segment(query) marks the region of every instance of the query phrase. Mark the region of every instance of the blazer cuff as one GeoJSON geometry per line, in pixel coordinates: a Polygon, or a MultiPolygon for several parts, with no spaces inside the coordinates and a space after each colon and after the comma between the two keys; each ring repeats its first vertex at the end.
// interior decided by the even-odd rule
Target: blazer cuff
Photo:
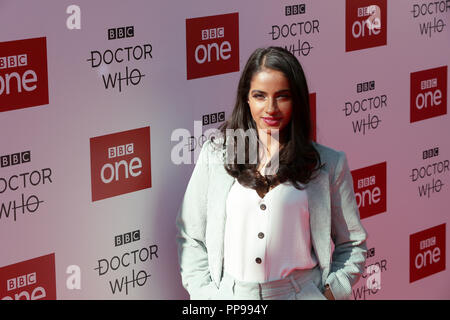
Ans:
{"type": "Polygon", "coordinates": [[[349,300],[351,296],[351,292],[352,288],[350,282],[347,278],[343,276],[339,277],[336,272],[331,272],[325,283],[329,285],[329,287],[333,295],[336,300],[349,300]]]}

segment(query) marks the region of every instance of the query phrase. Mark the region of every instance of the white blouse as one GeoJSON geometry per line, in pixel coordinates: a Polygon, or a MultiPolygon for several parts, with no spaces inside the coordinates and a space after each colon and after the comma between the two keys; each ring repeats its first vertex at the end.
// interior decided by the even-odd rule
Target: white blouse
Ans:
{"type": "Polygon", "coordinates": [[[234,183],[229,192],[226,203],[226,218],[224,248],[224,271],[239,280],[251,282],[267,282],[284,278],[292,271],[296,269],[310,269],[317,265],[317,259],[311,246],[308,202],[306,190],[297,190],[289,181],[279,184],[269,191],[262,199],[255,190],[243,186],[235,179],[234,183]]]}

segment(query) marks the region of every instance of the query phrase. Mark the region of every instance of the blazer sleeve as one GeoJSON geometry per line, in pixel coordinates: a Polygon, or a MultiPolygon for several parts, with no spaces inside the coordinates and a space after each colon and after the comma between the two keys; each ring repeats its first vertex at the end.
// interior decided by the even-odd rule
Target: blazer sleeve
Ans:
{"type": "Polygon", "coordinates": [[[335,169],[333,182],[331,188],[331,236],[335,246],[332,257],[330,272],[326,281],[329,285],[335,299],[351,299],[352,287],[360,278],[364,271],[367,249],[366,242],[368,235],[361,223],[359,212],[356,202],[353,186],[353,180],[349,168],[346,156],[343,152],[339,152],[339,157],[335,169]]]}
{"type": "Polygon", "coordinates": [[[208,162],[209,162],[208,151],[209,139],[203,145],[196,164],[188,184],[176,219],[178,254],[182,283],[185,289],[189,292],[191,299],[211,299],[213,295],[218,289],[210,276],[207,249],[205,245],[205,239],[207,211],[208,171],[209,173],[208,162]]]}

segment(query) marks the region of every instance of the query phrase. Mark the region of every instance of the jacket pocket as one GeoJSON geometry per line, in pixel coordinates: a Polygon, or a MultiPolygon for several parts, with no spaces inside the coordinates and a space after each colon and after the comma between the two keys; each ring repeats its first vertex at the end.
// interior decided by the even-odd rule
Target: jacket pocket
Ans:
{"type": "Polygon", "coordinates": [[[191,291],[190,298],[192,300],[208,300],[215,299],[216,294],[217,296],[218,289],[213,280],[206,285],[199,288],[197,288],[191,291]]]}

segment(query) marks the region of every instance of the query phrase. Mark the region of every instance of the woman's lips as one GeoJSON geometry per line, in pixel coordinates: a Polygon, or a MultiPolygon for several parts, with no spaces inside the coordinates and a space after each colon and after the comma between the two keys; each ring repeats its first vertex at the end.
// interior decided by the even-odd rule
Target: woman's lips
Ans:
{"type": "Polygon", "coordinates": [[[268,117],[264,117],[262,118],[265,123],[270,126],[274,126],[278,125],[281,121],[282,118],[274,118],[268,117]]]}

